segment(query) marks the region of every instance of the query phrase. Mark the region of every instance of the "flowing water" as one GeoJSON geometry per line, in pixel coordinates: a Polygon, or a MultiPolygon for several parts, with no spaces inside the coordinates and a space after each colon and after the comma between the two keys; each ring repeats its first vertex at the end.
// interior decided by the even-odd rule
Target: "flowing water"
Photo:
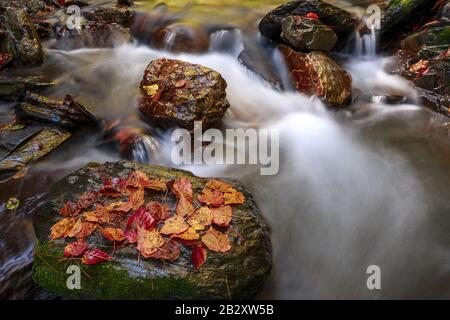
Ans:
{"type": "MultiPolygon", "coordinates": [[[[213,34],[210,52],[202,55],[172,54],[135,43],[111,49],[81,49],[69,51],[47,50],[48,58],[42,72],[57,78],[58,84],[48,95],[59,97],[69,93],[93,108],[98,116],[107,121],[121,119],[124,126],[141,128],[147,134],[132,150],[131,157],[136,161],[174,166],[170,159],[171,142],[165,134],[149,128],[140,118],[136,108],[141,78],[148,61],[161,57],[169,57],[202,64],[219,71],[228,83],[227,94],[231,107],[224,120],[224,128],[256,128],[277,129],[280,133],[280,172],[273,176],[260,176],[258,166],[226,165],[197,165],[182,167],[202,176],[218,176],[238,178],[250,189],[271,229],[274,269],[260,298],[290,299],[305,298],[450,298],[450,134],[449,119],[425,109],[418,104],[415,92],[405,80],[387,73],[382,69],[390,59],[376,55],[376,34],[357,36],[353,52],[337,56],[352,76],[355,98],[349,109],[337,112],[327,110],[318,100],[290,91],[282,92],[271,87],[241,65],[236,58],[244,42],[255,38],[247,32],[221,32],[213,34]],[[368,290],[366,284],[368,265],[378,265],[381,269],[381,290],[368,290]],[[386,104],[384,97],[392,95],[404,96],[404,103],[386,104]]],[[[12,235],[1,238],[0,245],[7,254],[3,254],[0,269],[0,282],[12,298],[44,297],[29,285],[13,282],[14,274],[30,261],[29,245],[33,240],[29,226],[19,225],[23,218],[30,218],[49,186],[67,173],[91,161],[104,161],[120,159],[120,154],[102,145],[103,136],[98,133],[82,133],[34,166],[22,180],[5,184],[0,196],[5,199],[14,196],[25,202],[14,216],[10,213],[0,213],[2,231],[12,235]],[[15,236],[3,226],[10,221],[18,224],[15,236]]],[[[274,55],[280,74],[286,76],[284,66],[274,55]]],[[[245,8],[256,15],[268,10],[261,11],[245,8]]],[[[229,6],[226,13],[236,13],[229,6]]]]}

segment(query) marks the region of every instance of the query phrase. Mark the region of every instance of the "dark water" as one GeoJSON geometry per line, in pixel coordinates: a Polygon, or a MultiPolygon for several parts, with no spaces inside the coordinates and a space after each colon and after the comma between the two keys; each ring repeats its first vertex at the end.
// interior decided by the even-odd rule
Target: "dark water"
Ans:
{"type": "MultiPolygon", "coordinates": [[[[243,32],[237,34],[231,48],[226,53],[213,51],[202,55],[175,55],[136,44],[130,44],[111,49],[47,50],[47,60],[41,71],[59,84],[45,94],[59,98],[68,93],[93,108],[96,114],[106,122],[119,119],[124,126],[136,128],[145,133],[143,142],[135,146],[129,155],[135,160],[174,166],[169,157],[170,142],[164,134],[159,134],[141,120],[136,110],[139,83],[146,65],[153,59],[166,56],[203,64],[219,71],[228,83],[227,93],[231,108],[225,119],[225,127],[253,127],[278,129],[280,133],[280,173],[274,176],[259,176],[259,168],[246,166],[194,166],[185,168],[204,176],[228,176],[241,179],[255,196],[262,213],[270,225],[274,254],[274,268],[261,298],[450,298],[450,139],[450,120],[421,107],[418,103],[387,105],[374,98],[373,102],[358,98],[350,109],[355,112],[329,112],[318,102],[296,93],[276,91],[242,67],[236,58],[243,41],[254,39],[256,20],[278,1],[243,1],[216,2],[206,0],[191,6],[169,1],[169,12],[183,12],[183,19],[218,23],[225,21],[242,27],[243,32]],[[382,274],[382,290],[369,291],[366,286],[366,267],[373,264],[380,266],[382,274]]],[[[103,134],[96,132],[80,132],[56,151],[32,166],[23,178],[0,184],[0,298],[51,298],[33,285],[30,279],[30,267],[34,237],[31,220],[49,187],[61,177],[91,161],[107,161],[125,158],[117,149],[105,146],[103,134]],[[21,203],[17,211],[5,210],[5,202],[11,197],[17,197],[21,203]]],[[[406,81],[383,72],[384,57],[356,54],[344,56],[346,69],[352,73],[355,90],[374,96],[397,93],[415,102],[415,93],[406,81]]],[[[367,1],[337,4],[351,7],[355,11],[364,11],[367,1]]],[[[4,123],[11,115],[11,105],[3,105],[0,117],[4,123]]],[[[153,3],[138,2],[142,11],[154,12],[153,3]]],[[[212,43],[220,43],[222,37],[215,37],[212,43]]]]}

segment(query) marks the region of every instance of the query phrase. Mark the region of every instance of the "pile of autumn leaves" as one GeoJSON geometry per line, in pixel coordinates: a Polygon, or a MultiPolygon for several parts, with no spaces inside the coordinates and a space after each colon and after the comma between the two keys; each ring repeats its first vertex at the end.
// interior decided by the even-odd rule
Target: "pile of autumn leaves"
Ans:
{"type": "Polygon", "coordinates": [[[88,244],[85,239],[98,232],[115,246],[134,245],[141,256],[174,262],[180,255],[180,244],[192,247],[192,262],[195,268],[200,268],[206,260],[208,250],[223,253],[229,251],[231,247],[227,232],[232,218],[232,204],[244,204],[244,196],[225,182],[217,180],[208,180],[205,187],[195,201],[191,183],[186,177],[171,181],[160,179],[150,179],[144,172],[134,171],[126,178],[115,178],[106,180],[100,190],[84,192],[76,202],[68,201],[60,209],[60,214],[64,217],[51,227],[50,239],[65,238],[77,238],[74,242],[67,244],[64,250],[64,256],[70,258],[81,258],[82,263],[89,265],[112,260],[111,256],[105,252],[88,244]],[[155,201],[145,202],[145,192],[164,193],[163,201],[170,189],[177,198],[176,208],[172,210],[165,204],[155,201]],[[198,203],[194,207],[194,201],[198,203]]]}

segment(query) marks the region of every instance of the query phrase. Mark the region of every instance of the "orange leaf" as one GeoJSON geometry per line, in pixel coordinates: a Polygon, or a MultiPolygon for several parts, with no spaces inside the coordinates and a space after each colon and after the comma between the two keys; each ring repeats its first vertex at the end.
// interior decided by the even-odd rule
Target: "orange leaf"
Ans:
{"type": "Polygon", "coordinates": [[[79,209],[77,207],[76,203],[75,203],[72,201],[67,201],[60,209],[60,213],[62,216],[66,216],[75,215],[79,213],[79,209]]]}
{"type": "Polygon", "coordinates": [[[244,204],[245,200],[245,199],[244,195],[241,192],[235,191],[230,193],[225,193],[224,196],[225,204],[244,204]]]}
{"type": "Polygon", "coordinates": [[[193,197],[193,193],[192,186],[191,182],[186,178],[183,177],[174,181],[172,185],[172,192],[178,197],[176,198],[181,198],[183,195],[188,201],[192,201],[193,197]]]}
{"type": "Polygon", "coordinates": [[[87,222],[82,222],[82,227],[81,229],[75,236],[80,239],[83,239],[89,236],[96,230],[97,226],[95,223],[87,222]]]}
{"type": "Polygon", "coordinates": [[[178,234],[174,234],[170,237],[173,238],[175,238],[190,241],[199,239],[199,235],[196,230],[192,227],[189,227],[185,232],[178,234]]]}
{"type": "Polygon", "coordinates": [[[232,209],[230,205],[226,205],[226,206],[215,208],[210,209],[213,217],[213,221],[212,222],[217,225],[223,227],[228,227],[231,221],[232,217],[232,209]]]}
{"type": "Polygon", "coordinates": [[[225,193],[226,192],[232,192],[236,190],[229,184],[219,180],[208,180],[206,184],[206,187],[210,189],[215,189],[225,193]]]}
{"type": "Polygon", "coordinates": [[[55,239],[61,237],[65,237],[67,232],[69,232],[72,228],[75,223],[75,220],[71,218],[65,218],[55,223],[51,228],[51,236],[50,234],[51,239],[55,239]]]}
{"type": "Polygon", "coordinates": [[[229,243],[228,235],[217,230],[212,227],[210,227],[210,228],[207,232],[202,238],[202,242],[209,250],[217,252],[221,252],[223,253],[229,251],[231,248],[230,241],[229,243]]]}
{"type": "Polygon", "coordinates": [[[160,230],[161,234],[169,235],[170,234],[177,234],[181,233],[185,231],[189,228],[189,226],[184,220],[182,217],[176,215],[166,220],[165,221],[164,225],[162,226],[160,230]]]}
{"type": "Polygon", "coordinates": [[[170,209],[167,205],[163,205],[158,202],[154,201],[151,201],[145,205],[144,209],[150,213],[155,220],[164,220],[168,217],[170,209]]]}
{"type": "Polygon", "coordinates": [[[86,209],[93,205],[98,199],[98,194],[97,192],[87,191],[89,192],[85,192],[82,194],[77,202],[77,207],[81,209],[86,209]]]}
{"type": "Polygon", "coordinates": [[[180,253],[180,249],[178,245],[175,241],[171,240],[167,241],[162,247],[158,248],[155,252],[149,255],[149,257],[150,257],[161,260],[167,260],[171,262],[174,262],[179,257],[180,253]]]}
{"type": "Polygon", "coordinates": [[[191,202],[188,200],[183,196],[181,196],[178,201],[177,204],[176,209],[176,213],[178,216],[185,217],[190,215],[194,212],[194,208],[191,202]]]}
{"type": "Polygon", "coordinates": [[[218,190],[213,190],[206,188],[202,190],[202,194],[197,196],[197,198],[199,202],[205,205],[209,205],[215,207],[217,207],[223,205],[225,201],[224,196],[222,192],[218,190]]]}
{"type": "Polygon", "coordinates": [[[81,231],[83,227],[82,223],[82,219],[80,218],[78,219],[77,219],[75,223],[71,229],[66,235],[68,237],[74,237],[81,231]]]}
{"type": "Polygon", "coordinates": [[[144,205],[145,200],[144,195],[144,189],[138,189],[133,192],[132,192],[128,198],[128,200],[131,204],[132,202],[132,208],[135,210],[139,208],[144,205]]]}
{"type": "Polygon", "coordinates": [[[106,210],[109,211],[118,211],[126,213],[130,211],[133,207],[133,204],[130,202],[124,202],[118,201],[120,202],[114,202],[108,205],[107,204],[106,210]]]}
{"type": "Polygon", "coordinates": [[[125,236],[123,231],[119,228],[108,227],[104,228],[101,228],[99,229],[103,236],[109,240],[112,241],[120,241],[118,242],[125,240],[125,236]]]}
{"type": "Polygon", "coordinates": [[[127,179],[127,185],[136,188],[146,188],[158,191],[164,191],[168,190],[166,185],[167,181],[162,179],[149,179],[147,175],[144,172],[140,171],[135,171],[131,173],[130,174],[127,179]]]}
{"type": "Polygon", "coordinates": [[[187,222],[196,230],[202,230],[206,228],[204,227],[210,226],[212,222],[213,216],[210,209],[206,207],[203,207],[195,211],[195,213],[190,216],[187,222]]]}
{"type": "Polygon", "coordinates": [[[165,242],[160,233],[155,229],[149,230],[139,227],[137,233],[137,248],[142,255],[147,258],[152,254],[159,248],[164,245],[165,242]]]}

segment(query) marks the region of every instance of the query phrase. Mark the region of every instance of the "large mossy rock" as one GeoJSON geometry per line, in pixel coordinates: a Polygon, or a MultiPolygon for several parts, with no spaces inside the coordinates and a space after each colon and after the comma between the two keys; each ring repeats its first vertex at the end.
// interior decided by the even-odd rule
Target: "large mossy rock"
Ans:
{"type": "Polygon", "coordinates": [[[351,76],[334,61],[322,52],[314,51],[307,53],[298,52],[285,45],[279,45],[278,47],[285,59],[295,89],[299,92],[310,95],[314,95],[318,97],[326,104],[333,107],[342,107],[347,105],[350,101],[352,93],[352,81],[351,76]]]}
{"type": "MultiPolygon", "coordinates": [[[[59,218],[59,208],[64,201],[77,199],[85,190],[98,189],[102,184],[102,177],[126,177],[132,170],[140,170],[146,173],[149,177],[171,179],[185,177],[191,181],[195,193],[201,192],[207,180],[194,176],[190,172],[151,165],[140,164],[131,162],[118,162],[101,164],[92,163],[66,177],[52,187],[45,204],[38,214],[35,223],[38,240],[33,267],[33,278],[35,282],[51,292],[63,297],[74,298],[117,299],[229,299],[246,299],[254,297],[261,289],[271,270],[271,247],[267,228],[252,197],[238,181],[228,181],[232,186],[245,195],[246,200],[244,204],[233,207],[233,219],[231,225],[235,231],[228,232],[232,248],[227,254],[209,252],[206,262],[198,271],[192,266],[190,248],[180,245],[181,255],[174,263],[164,262],[150,258],[146,259],[142,258],[138,262],[136,249],[128,246],[116,249],[113,257],[113,261],[91,266],[82,266],[83,270],[80,290],[69,290],[66,286],[67,275],[66,270],[68,261],[61,261],[65,240],[49,241],[50,228],[59,218]]],[[[174,207],[175,203],[174,194],[168,193],[166,200],[174,207]]],[[[158,195],[147,195],[146,200],[157,200],[158,195]]]]}
{"type": "Polygon", "coordinates": [[[159,126],[166,127],[180,127],[193,131],[195,121],[202,121],[203,130],[219,126],[224,115],[229,106],[226,96],[226,82],[218,72],[204,66],[173,59],[161,58],[150,62],[146,69],[140,88],[143,96],[140,103],[140,110],[150,121],[159,126]]]}
{"type": "Polygon", "coordinates": [[[320,21],[334,30],[341,41],[354,32],[357,21],[356,16],[344,10],[319,0],[300,0],[298,1],[292,1],[282,5],[269,12],[261,21],[259,27],[261,33],[267,37],[274,40],[278,40],[282,30],[281,23],[284,18],[291,16],[304,16],[309,13],[314,13],[318,15],[320,21]]]}

